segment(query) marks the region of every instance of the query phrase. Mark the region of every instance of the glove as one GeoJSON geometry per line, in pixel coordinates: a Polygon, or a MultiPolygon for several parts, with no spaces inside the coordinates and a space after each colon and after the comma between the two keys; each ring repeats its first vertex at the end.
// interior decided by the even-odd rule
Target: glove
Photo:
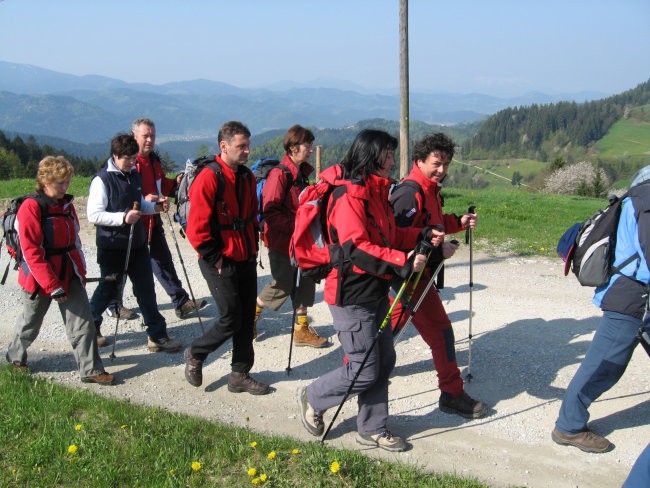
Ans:
{"type": "Polygon", "coordinates": [[[64,298],[66,295],[66,293],[64,289],[60,287],[53,291],[50,296],[53,300],[64,298]]]}

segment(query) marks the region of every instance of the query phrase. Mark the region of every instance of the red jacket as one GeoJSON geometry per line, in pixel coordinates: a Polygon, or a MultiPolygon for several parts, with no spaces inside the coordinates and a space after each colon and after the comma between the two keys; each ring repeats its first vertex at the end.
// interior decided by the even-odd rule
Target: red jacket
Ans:
{"type": "Polygon", "coordinates": [[[299,202],[298,198],[301,192],[308,184],[308,176],[312,173],[314,168],[307,162],[303,163],[298,167],[289,156],[285,155],[281,163],[291,172],[293,183],[291,187],[287,188],[288,178],[285,172],[280,168],[276,167],[269,172],[267,179],[262,189],[264,227],[262,237],[266,247],[274,251],[282,253],[288,256],[290,239],[294,229],[295,218],[299,202]]]}
{"type": "Polygon", "coordinates": [[[32,293],[38,289],[40,295],[49,295],[58,288],[63,288],[67,294],[70,281],[75,274],[81,281],[85,286],[86,267],[79,237],[79,222],[71,195],[67,195],[57,202],[46,197],[48,204],[48,217],[43,226],[41,220],[41,210],[37,201],[31,198],[24,200],[17,213],[17,228],[23,254],[23,261],[19,267],[18,281],[25,291],[32,293]],[[64,253],[46,255],[46,247],[53,249],[71,249],[64,253]]]}
{"type": "MultiPolygon", "coordinates": [[[[413,267],[407,259],[407,252],[398,249],[412,249],[416,246],[420,233],[418,228],[398,228],[388,201],[389,180],[375,175],[371,175],[363,180],[344,180],[345,191],[337,190],[331,195],[328,204],[328,229],[332,240],[340,244],[345,260],[350,262],[344,266],[343,277],[339,281],[339,271],[337,267],[333,268],[326,279],[324,296],[327,303],[342,306],[356,304],[360,305],[374,303],[387,297],[390,278],[394,276],[406,277],[413,267]]],[[[327,169],[320,175],[321,179],[333,181],[340,173],[340,168],[336,166],[327,169]]]]}
{"type": "Polygon", "coordinates": [[[440,186],[424,176],[415,162],[411,171],[404,180],[412,180],[418,183],[422,189],[425,196],[423,203],[422,195],[415,188],[404,185],[397,187],[391,196],[391,202],[397,222],[400,227],[406,226],[421,227],[435,225],[443,225],[445,234],[452,234],[465,229],[457,215],[453,214],[443,214],[442,200],[440,194],[440,186]]]}
{"type": "MultiPolygon", "coordinates": [[[[152,152],[147,156],[139,155],[138,153],[136,168],[142,176],[142,192],[143,196],[151,194],[168,196],[176,190],[177,182],[175,178],[167,178],[162,167],[161,161],[157,154],[152,152]]],[[[142,215],[141,218],[146,232],[148,233],[151,226],[155,220],[155,215],[142,215]]]]}
{"type": "Polygon", "coordinates": [[[222,256],[237,261],[245,261],[256,258],[258,247],[258,237],[256,217],[258,204],[255,188],[256,182],[252,172],[244,165],[239,166],[236,173],[224,163],[220,156],[215,156],[216,163],[220,165],[223,180],[208,166],[198,173],[189,189],[189,197],[191,205],[187,223],[186,234],[190,243],[203,259],[212,265],[216,264],[222,256]],[[221,180],[226,186],[220,191],[223,195],[223,201],[217,201],[217,190],[221,180]]]}

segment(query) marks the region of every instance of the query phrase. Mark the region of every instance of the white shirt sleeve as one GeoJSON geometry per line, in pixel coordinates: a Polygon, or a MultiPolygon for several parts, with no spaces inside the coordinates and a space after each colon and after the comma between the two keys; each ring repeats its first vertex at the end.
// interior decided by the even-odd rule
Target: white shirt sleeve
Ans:
{"type": "Polygon", "coordinates": [[[87,217],[90,223],[95,225],[112,226],[119,226],[124,225],[124,212],[107,212],[106,208],[108,204],[108,198],[105,186],[101,178],[95,176],[91,182],[89,190],[89,194],[87,204],[87,217]]]}

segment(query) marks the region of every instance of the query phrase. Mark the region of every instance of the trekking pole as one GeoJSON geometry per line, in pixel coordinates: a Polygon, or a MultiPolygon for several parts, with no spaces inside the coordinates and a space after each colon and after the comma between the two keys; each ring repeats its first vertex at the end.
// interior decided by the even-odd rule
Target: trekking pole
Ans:
{"type": "MultiPolygon", "coordinates": [[[[167,217],[168,224],[179,258],[180,262],[188,287],[192,301],[196,303],[195,297],[193,291],[184,262],[178,242],[176,237],[174,231],[171,219],[168,212],[164,212],[167,217]]],[[[202,321],[200,314],[200,310],[197,310],[196,313],[201,329],[202,333],[205,333],[204,327],[202,321]]]]}
{"type": "Polygon", "coordinates": [[[287,375],[290,375],[292,370],[291,366],[292,350],[296,317],[297,313],[295,304],[294,303],[294,298],[296,289],[298,286],[300,278],[300,272],[298,267],[294,272],[295,274],[295,278],[293,281],[293,286],[291,294],[291,301],[293,312],[291,327],[290,342],[289,352],[288,359],[288,364],[286,368],[287,375]]]}
{"type": "MultiPolygon", "coordinates": [[[[419,298],[417,302],[411,311],[409,316],[406,322],[399,330],[395,335],[394,344],[397,344],[400,340],[404,332],[411,323],[413,318],[419,309],[420,306],[428,292],[435,282],[437,277],[440,272],[442,268],[444,263],[444,258],[438,265],[435,270],[425,288],[419,298]]],[[[457,240],[449,241],[454,244],[458,244],[457,240]]]]}
{"type": "MultiPolygon", "coordinates": [[[[128,242],[124,267],[118,291],[118,304],[122,304],[123,293],[126,281],[126,277],[129,263],[130,253],[132,244],[135,222],[130,227],[129,237],[128,242]]],[[[120,317],[119,311],[116,315],[116,319],[112,351],[109,357],[113,361],[115,357],[115,351],[120,317]]],[[[133,210],[139,210],[140,205],[139,202],[133,202],[133,210]]]]}
{"type": "MultiPolygon", "coordinates": [[[[466,231],[465,238],[466,245],[469,243],[469,254],[470,252],[469,261],[469,319],[468,342],[468,365],[466,379],[467,383],[470,383],[473,378],[471,371],[472,347],[472,326],[473,306],[472,295],[474,283],[473,282],[473,242],[474,238],[473,233],[473,228],[469,227],[466,231]]],[[[468,214],[473,214],[475,211],[475,206],[471,205],[468,209],[468,214]]]]}
{"type": "MultiPolygon", "coordinates": [[[[365,365],[381,334],[387,325],[391,323],[392,314],[397,304],[404,293],[414,274],[412,271],[407,280],[404,281],[399,290],[394,300],[382,322],[372,343],[365,355],[347,390],[334,415],[321,440],[323,444],[332,427],[334,422],[341,410],[343,405],[351,394],[352,389],[365,365]]],[[[419,280],[424,270],[424,268],[417,273],[416,281],[419,280]]]]}

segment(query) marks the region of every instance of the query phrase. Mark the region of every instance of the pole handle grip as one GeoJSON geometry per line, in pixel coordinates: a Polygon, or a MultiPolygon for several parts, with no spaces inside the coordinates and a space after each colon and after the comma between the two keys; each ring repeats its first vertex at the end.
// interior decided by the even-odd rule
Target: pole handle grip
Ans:
{"type": "Polygon", "coordinates": [[[140,208],[140,203],[136,201],[133,202],[133,208],[131,209],[135,210],[139,210],[140,208]]]}

